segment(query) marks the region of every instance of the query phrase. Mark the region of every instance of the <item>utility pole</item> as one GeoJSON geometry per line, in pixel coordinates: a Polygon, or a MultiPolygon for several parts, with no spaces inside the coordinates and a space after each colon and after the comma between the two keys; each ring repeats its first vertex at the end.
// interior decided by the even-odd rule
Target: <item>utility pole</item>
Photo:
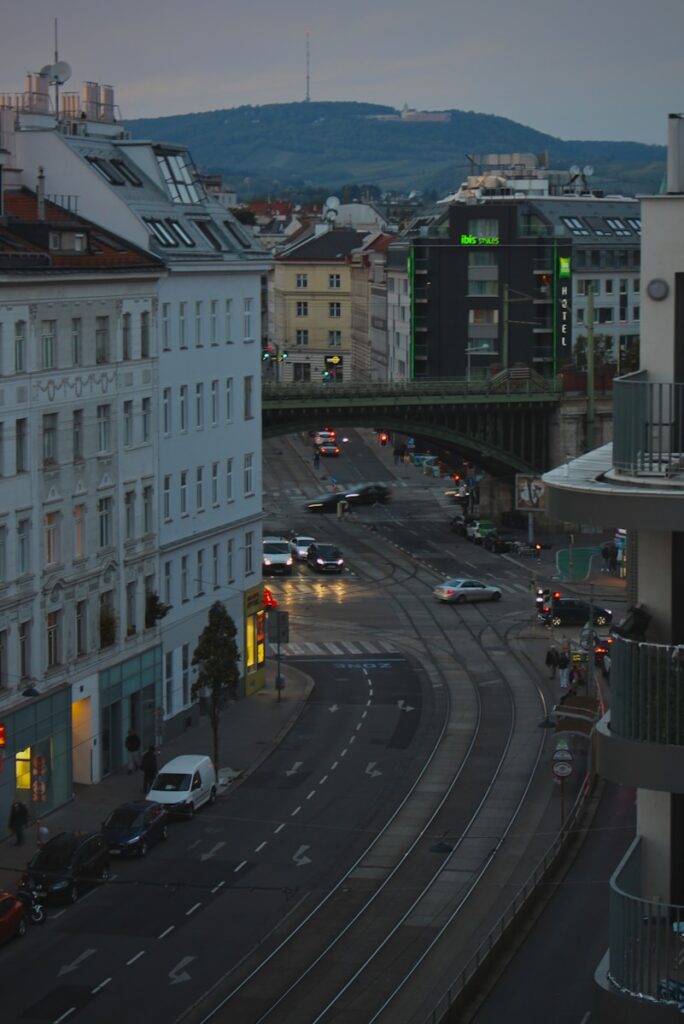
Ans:
{"type": "Polygon", "coordinates": [[[587,338],[586,351],[587,367],[586,376],[587,398],[586,433],[586,440],[587,450],[591,451],[595,446],[595,378],[594,355],[594,314],[593,287],[590,283],[587,287],[587,338]]]}
{"type": "Polygon", "coordinates": [[[504,370],[508,368],[509,359],[508,355],[509,345],[509,287],[507,283],[503,283],[502,308],[503,323],[502,328],[502,351],[501,355],[502,367],[504,370]]]}

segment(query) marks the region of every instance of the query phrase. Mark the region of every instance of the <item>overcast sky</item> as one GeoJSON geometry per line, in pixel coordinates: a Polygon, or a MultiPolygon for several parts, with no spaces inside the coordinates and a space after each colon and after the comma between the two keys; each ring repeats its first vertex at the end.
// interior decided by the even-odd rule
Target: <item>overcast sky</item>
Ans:
{"type": "Polygon", "coordinates": [[[462,109],[503,116],[564,139],[629,140],[665,144],[667,113],[684,111],[684,0],[414,0],[50,0],[0,0],[0,92],[23,91],[25,74],[53,61],[55,16],[59,22],[59,57],[71,64],[74,73],[66,89],[78,90],[85,79],[113,85],[123,119],[304,99],[306,83],[306,31],[310,33],[311,99],[332,101],[353,100],[424,109],[462,109]]]}

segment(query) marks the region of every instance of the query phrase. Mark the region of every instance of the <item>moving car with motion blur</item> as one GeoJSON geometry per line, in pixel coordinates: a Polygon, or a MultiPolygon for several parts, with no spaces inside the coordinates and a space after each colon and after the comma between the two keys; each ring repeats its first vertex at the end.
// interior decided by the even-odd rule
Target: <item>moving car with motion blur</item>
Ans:
{"type": "Polygon", "coordinates": [[[320,495],[308,501],[305,507],[310,512],[332,513],[336,512],[339,502],[345,500],[351,505],[361,505],[386,504],[390,499],[392,490],[383,484],[367,483],[355,488],[350,488],[344,491],[335,491],[320,495]]]}
{"type": "Polygon", "coordinates": [[[335,545],[328,543],[313,543],[309,549],[307,555],[307,564],[316,572],[323,572],[342,573],[344,566],[344,560],[339,550],[335,545]]]}
{"type": "Polygon", "coordinates": [[[168,814],[166,809],[156,801],[141,800],[121,804],[107,817],[102,826],[102,836],[112,856],[134,856],[145,857],[151,845],[168,839],[168,814]]]}
{"type": "Polygon", "coordinates": [[[434,587],[433,594],[438,601],[459,604],[482,601],[499,601],[503,593],[498,587],[470,579],[454,579],[446,580],[434,587]]]}

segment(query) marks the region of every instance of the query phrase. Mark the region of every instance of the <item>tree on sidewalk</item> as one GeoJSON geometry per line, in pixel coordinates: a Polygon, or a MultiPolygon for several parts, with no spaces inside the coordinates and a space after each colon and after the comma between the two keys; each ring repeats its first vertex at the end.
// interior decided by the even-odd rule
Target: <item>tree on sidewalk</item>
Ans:
{"type": "Polygon", "coordinates": [[[240,657],[235,639],[237,631],[233,620],[221,602],[217,601],[209,609],[208,622],[200,636],[192,658],[192,666],[198,666],[197,677],[191,689],[194,700],[208,691],[207,708],[213,735],[213,759],[217,774],[219,766],[219,731],[221,714],[227,700],[235,698],[240,675],[239,665],[240,657]]]}

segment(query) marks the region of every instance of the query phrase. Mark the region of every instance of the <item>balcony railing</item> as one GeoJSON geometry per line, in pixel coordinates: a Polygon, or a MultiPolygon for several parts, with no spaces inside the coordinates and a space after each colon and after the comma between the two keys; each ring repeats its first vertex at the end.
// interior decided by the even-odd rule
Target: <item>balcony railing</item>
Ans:
{"type": "Polygon", "coordinates": [[[632,741],[684,746],[684,647],[647,643],[617,637],[612,647],[611,656],[611,733],[632,741]]]}
{"type": "Polygon", "coordinates": [[[647,371],[639,371],[614,380],[613,441],[613,464],[616,471],[634,476],[650,475],[668,478],[684,475],[684,384],[647,380],[647,371]]]}
{"type": "Polygon", "coordinates": [[[677,1005],[684,997],[684,906],[668,904],[642,896],[642,872],[641,839],[636,837],[610,879],[609,926],[609,981],[621,993],[647,1002],[677,1005]]]}

